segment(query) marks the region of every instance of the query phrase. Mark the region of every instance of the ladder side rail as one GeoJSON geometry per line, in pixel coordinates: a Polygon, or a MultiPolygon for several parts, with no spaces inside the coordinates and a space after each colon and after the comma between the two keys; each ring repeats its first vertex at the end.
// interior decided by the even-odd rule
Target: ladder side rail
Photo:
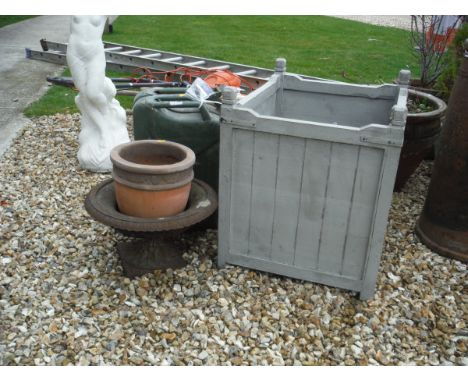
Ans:
{"type": "MultiPolygon", "coordinates": [[[[104,49],[113,48],[123,48],[123,51],[118,51],[110,50],[106,51],[106,55],[114,61],[116,61],[114,58],[120,55],[124,56],[126,51],[139,50],[142,52],[137,56],[129,55],[126,56],[145,58],[145,55],[161,53],[163,57],[157,57],[163,60],[168,58],[177,57],[183,57],[184,62],[190,60],[194,62],[203,61],[206,67],[201,67],[201,69],[229,65],[231,71],[247,71],[256,70],[256,78],[269,78],[274,72],[273,70],[247,65],[241,64],[218,60],[209,59],[202,57],[195,56],[166,51],[149,49],[128,45],[104,42],[104,49]]],[[[67,47],[67,43],[59,43],[51,41],[47,41],[47,45],[52,49],[58,51],[62,51],[66,54],[67,47]]],[[[200,68],[197,64],[195,68],[200,68]]]]}
{"type": "MultiPolygon", "coordinates": [[[[106,42],[104,42],[104,48],[122,48],[123,52],[113,50],[109,51],[105,51],[106,56],[106,60],[114,63],[118,65],[135,68],[140,66],[147,67],[154,70],[173,70],[179,67],[187,67],[202,70],[213,68],[229,66],[229,70],[235,73],[247,81],[253,81],[252,86],[256,88],[264,83],[270,78],[274,71],[269,69],[217,60],[213,60],[201,57],[189,55],[184,55],[177,53],[158,50],[147,49],[133,46],[106,42]],[[164,62],[164,59],[173,57],[182,57],[184,61],[173,64],[169,62],[164,62]],[[142,52],[137,56],[124,53],[129,50],[137,50],[142,52]],[[157,57],[144,57],[148,55],[154,55],[157,57]],[[161,58],[158,54],[162,54],[161,58]]],[[[42,40],[41,45],[45,44],[50,49],[57,53],[61,51],[66,55],[67,44],[52,41],[42,40]]],[[[300,75],[300,78],[316,80],[331,81],[331,80],[313,76],[300,75]]]]}

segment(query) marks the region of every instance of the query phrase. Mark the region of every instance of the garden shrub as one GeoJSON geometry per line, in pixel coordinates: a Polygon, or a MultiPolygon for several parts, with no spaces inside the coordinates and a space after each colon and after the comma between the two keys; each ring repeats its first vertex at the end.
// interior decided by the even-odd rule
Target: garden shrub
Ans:
{"type": "Polygon", "coordinates": [[[435,89],[439,92],[439,97],[443,99],[447,102],[448,100],[458,72],[464,53],[463,43],[468,37],[468,23],[464,22],[459,29],[445,56],[446,63],[445,68],[435,84],[435,89]]]}

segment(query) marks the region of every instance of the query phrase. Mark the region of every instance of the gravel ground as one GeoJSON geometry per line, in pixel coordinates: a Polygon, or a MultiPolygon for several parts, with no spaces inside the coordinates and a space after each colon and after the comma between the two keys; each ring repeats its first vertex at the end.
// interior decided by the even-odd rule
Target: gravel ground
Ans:
{"type": "Polygon", "coordinates": [[[121,276],[121,267],[115,251],[115,242],[123,238],[112,230],[90,218],[83,207],[84,197],[95,184],[109,176],[85,172],[79,168],[76,159],[79,115],[58,115],[34,119],[16,140],[0,161],[0,359],[0,365],[164,365],[168,364],[183,365],[221,364],[226,365],[380,365],[468,365],[468,330],[467,272],[466,265],[434,254],[419,242],[412,231],[421,209],[431,170],[431,162],[424,162],[402,192],[394,194],[375,298],[366,302],[360,301],[351,292],[231,266],[219,270],[216,266],[216,231],[187,234],[183,239],[188,249],[184,256],[189,264],[185,269],[160,271],[132,280],[121,276]]]}
{"type": "Polygon", "coordinates": [[[411,30],[411,15],[337,15],[333,17],[340,18],[357,21],[370,24],[397,28],[402,29],[411,30]]]}

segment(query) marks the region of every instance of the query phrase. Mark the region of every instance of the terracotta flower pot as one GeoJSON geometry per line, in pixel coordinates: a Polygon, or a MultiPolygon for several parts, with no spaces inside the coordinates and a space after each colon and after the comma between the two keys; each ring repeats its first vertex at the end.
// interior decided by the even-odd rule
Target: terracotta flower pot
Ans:
{"type": "Polygon", "coordinates": [[[111,160],[113,164],[113,174],[117,204],[120,212],[131,216],[147,218],[156,218],[175,215],[183,211],[187,203],[193,177],[193,166],[195,162],[195,154],[190,148],[174,142],[154,140],[142,140],[123,144],[115,147],[111,152],[111,160]]]}

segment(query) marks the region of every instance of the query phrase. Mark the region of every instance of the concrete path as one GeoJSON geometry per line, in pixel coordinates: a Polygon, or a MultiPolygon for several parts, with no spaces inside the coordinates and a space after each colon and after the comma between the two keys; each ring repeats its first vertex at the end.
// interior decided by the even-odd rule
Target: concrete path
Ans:
{"type": "Polygon", "coordinates": [[[14,138],[28,120],[22,113],[29,104],[42,96],[47,88],[46,76],[58,74],[62,68],[54,64],[25,58],[25,47],[40,50],[40,39],[45,38],[62,42],[68,42],[70,16],[40,16],[0,28],[0,154],[0,158],[9,146],[14,138]]]}
{"type": "Polygon", "coordinates": [[[339,16],[334,16],[334,17],[346,19],[376,25],[382,26],[393,27],[407,30],[411,29],[411,15],[381,15],[383,16],[375,15],[354,15],[350,16],[344,15],[339,16]]]}

